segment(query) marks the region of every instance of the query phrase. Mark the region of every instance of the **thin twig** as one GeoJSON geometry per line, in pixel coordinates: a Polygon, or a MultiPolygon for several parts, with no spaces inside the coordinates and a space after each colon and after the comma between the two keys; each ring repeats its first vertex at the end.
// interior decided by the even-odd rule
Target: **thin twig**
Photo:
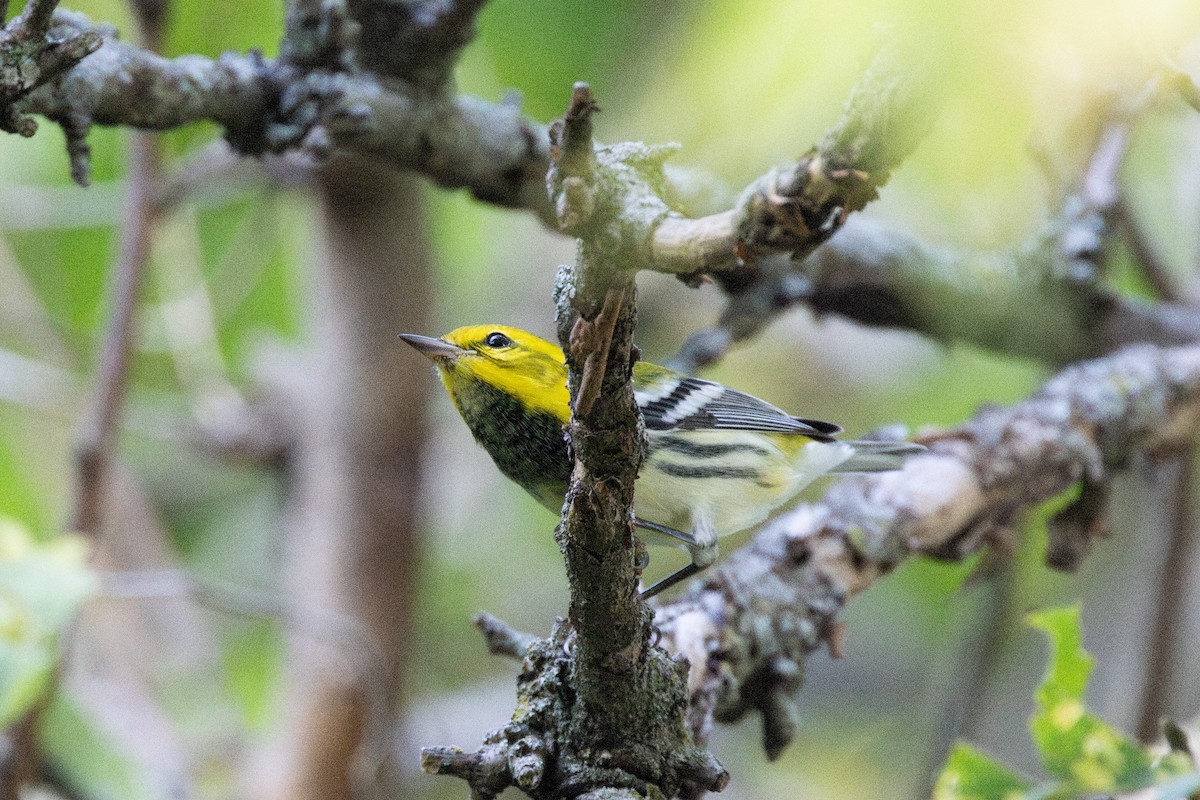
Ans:
{"type": "Polygon", "coordinates": [[[1147,234],[1144,226],[1138,219],[1124,192],[1117,202],[1116,215],[1121,225],[1124,237],[1142,273],[1146,278],[1160,300],[1173,303],[1185,303],[1194,302],[1196,298],[1196,287],[1187,285],[1172,273],[1171,269],[1164,260],[1160,251],[1147,234]]]}
{"type": "Polygon", "coordinates": [[[1003,643],[1004,624],[1014,592],[1018,572],[1006,564],[1000,574],[989,577],[984,585],[972,588],[972,592],[981,595],[978,608],[965,603],[956,611],[957,625],[946,652],[933,655],[937,675],[931,694],[936,706],[930,746],[926,756],[921,797],[932,797],[935,782],[955,741],[961,738],[972,739],[985,714],[984,702],[986,689],[992,684],[1003,643]]]}
{"type": "Polygon", "coordinates": [[[76,463],[79,480],[72,529],[97,536],[101,525],[104,487],[126,395],[130,355],[134,337],[135,313],[148,261],[152,226],[151,195],[158,158],[158,147],[151,134],[133,132],[130,139],[130,157],[128,171],[128,191],[123,216],[120,248],[109,293],[112,305],[108,326],[102,343],[93,402],[82,423],[76,447],[76,463]]]}
{"type": "Polygon", "coordinates": [[[575,413],[581,416],[589,414],[593,404],[600,395],[614,330],[625,296],[624,287],[617,287],[606,291],[600,316],[592,323],[580,316],[572,333],[572,349],[576,350],[577,342],[581,352],[586,352],[578,394],[575,404],[575,413]]]}
{"type": "Polygon", "coordinates": [[[538,637],[515,629],[503,621],[488,613],[484,612],[479,614],[473,619],[473,623],[482,633],[489,652],[496,655],[502,655],[519,660],[523,658],[531,645],[538,641],[538,637]]]}
{"type": "Polygon", "coordinates": [[[1186,629],[1190,608],[1187,597],[1189,577],[1197,559],[1197,541],[1194,512],[1195,492],[1195,450],[1192,446],[1179,454],[1180,465],[1169,490],[1169,538],[1161,576],[1155,583],[1157,596],[1151,639],[1145,651],[1146,663],[1136,732],[1139,739],[1147,743],[1157,741],[1162,733],[1162,719],[1168,713],[1173,669],[1179,662],[1179,632],[1186,629]]]}
{"type": "Polygon", "coordinates": [[[1178,293],[1176,283],[1160,254],[1133,214],[1126,197],[1123,194],[1118,202],[1117,213],[1125,234],[1125,238],[1139,267],[1159,298],[1168,301],[1177,301],[1178,293]]]}
{"type": "MultiPolygon", "coordinates": [[[[82,423],[76,447],[77,491],[72,528],[94,537],[100,533],[107,478],[126,397],[130,352],[133,346],[135,314],[149,258],[154,220],[153,192],[159,161],[159,145],[152,134],[135,131],[130,133],[127,172],[127,193],[122,213],[120,246],[109,290],[111,309],[108,325],[102,342],[93,402],[82,423]]],[[[141,34],[147,49],[153,53],[160,49],[162,36],[162,14],[143,13],[143,3],[134,5],[142,27],[141,34]]]]}
{"type": "Polygon", "coordinates": [[[44,36],[49,29],[54,12],[60,0],[28,0],[16,23],[29,35],[44,36]]]}

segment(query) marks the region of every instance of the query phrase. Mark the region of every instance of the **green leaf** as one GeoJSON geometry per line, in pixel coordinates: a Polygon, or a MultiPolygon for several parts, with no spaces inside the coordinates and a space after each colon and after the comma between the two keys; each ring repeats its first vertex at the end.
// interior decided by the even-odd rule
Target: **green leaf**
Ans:
{"type": "Polygon", "coordinates": [[[959,743],[953,749],[935,785],[934,800],[1017,800],[1024,797],[1030,786],[1030,782],[984,753],[968,745],[959,743]]]}
{"type": "Polygon", "coordinates": [[[1063,781],[1068,791],[1091,792],[1128,791],[1153,784],[1154,776],[1150,756],[1138,745],[1085,709],[1083,697],[1093,660],[1083,648],[1079,605],[1072,606],[1035,612],[1027,616],[1029,624],[1045,632],[1051,641],[1051,657],[1047,674],[1035,695],[1038,709],[1030,721],[1032,735],[1048,774],[1063,781]]]}
{"type": "Polygon", "coordinates": [[[86,544],[81,538],[64,536],[44,543],[37,543],[24,527],[9,518],[0,518],[0,729],[18,719],[41,695],[52,674],[57,657],[59,634],[74,618],[78,606],[95,589],[95,577],[86,567],[86,544]]]}
{"type": "Polygon", "coordinates": [[[42,721],[42,737],[47,759],[66,784],[78,791],[79,796],[109,800],[164,800],[169,795],[155,789],[146,769],[115,745],[111,732],[103,730],[88,712],[65,692],[58,692],[42,721]]]}

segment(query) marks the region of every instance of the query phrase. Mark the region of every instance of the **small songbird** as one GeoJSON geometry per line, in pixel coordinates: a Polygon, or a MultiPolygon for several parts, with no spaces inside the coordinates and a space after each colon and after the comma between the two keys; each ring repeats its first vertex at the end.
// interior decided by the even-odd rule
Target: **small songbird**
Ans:
{"type": "MultiPolygon", "coordinates": [[[[690,551],[691,563],[643,592],[647,598],[699,572],[717,559],[717,538],[754,526],[816,478],[829,473],[884,471],[899,468],[905,458],[925,449],[905,441],[836,441],[840,426],[822,421],[795,417],[755,397],[714,382],[683,375],[649,362],[636,362],[633,371],[634,397],[645,423],[649,449],[635,485],[634,518],[648,543],[680,545],[690,551]]],[[[497,324],[462,327],[438,338],[403,333],[399,337],[432,360],[461,417],[501,471],[554,513],[560,512],[574,463],[564,431],[571,414],[564,354],[557,345],[522,330],[497,324]]]]}

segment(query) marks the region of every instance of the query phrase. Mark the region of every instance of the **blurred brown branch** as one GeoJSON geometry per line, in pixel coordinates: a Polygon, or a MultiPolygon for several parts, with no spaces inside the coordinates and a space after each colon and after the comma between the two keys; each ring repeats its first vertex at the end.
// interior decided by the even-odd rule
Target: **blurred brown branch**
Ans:
{"type": "MultiPolygon", "coordinates": [[[[134,318],[147,266],[153,228],[153,215],[150,194],[158,161],[157,144],[149,134],[134,131],[128,161],[129,183],[125,202],[119,252],[113,268],[110,286],[111,316],[102,345],[98,373],[92,393],[91,406],[80,427],[76,449],[77,488],[71,528],[93,538],[93,545],[102,533],[114,495],[112,474],[115,451],[126,399],[130,354],[134,340],[134,318]]],[[[11,773],[3,783],[3,793],[13,792],[13,796],[40,771],[41,751],[38,735],[41,719],[58,687],[58,674],[15,729],[7,757],[0,758],[0,771],[11,773]]],[[[36,48],[46,39],[56,2],[32,0],[4,32],[29,37],[36,48]]],[[[147,30],[147,46],[152,49],[158,45],[158,29],[147,30]]],[[[89,37],[83,34],[70,40],[91,48],[89,37]]],[[[93,552],[93,559],[102,553],[98,546],[93,552]]]]}
{"type": "Polygon", "coordinates": [[[411,177],[381,170],[362,159],[338,159],[321,169],[318,187],[327,244],[320,280],[314,368],[298,371],[279,394],[290,398],[292,411],[287,464],[291,483],[288,509],[287,585],[307,603],[359,622],[381,661],[376,687],[330,667],[337,659],[337,648],[303,635],[292,635],[284,692],[286,726],[263,755],[253,789],[257,797],[302,800],[361,797],[385,787],[400,788],[387,737],[394,705],[403,698],[405,669],[412,654],[409,641],[421,548],[416,525],[419,458],[425,435],[425,393],[421,382],[410,380],[409,354],[394,346],[396,330],[427,328],[431,269],[425,214],[419,187],[411,177]]]}
{"type": "Polygon", "coordinates": [[[134,340],[134,318],[148,261],[154,217],[151,196],[158,159],[157,145],[149,133],[132,132],[129,161],[129,188],[121,227],[122,235],[119,254],[113,272],[110,293],[111,312],[101,350],[93,403],[81,426],[76,452],[79,486],[72,526],[74,530],[94,534],[99,531],[108,465],[112,458],[127,388],[130,353],[134,340]]]}

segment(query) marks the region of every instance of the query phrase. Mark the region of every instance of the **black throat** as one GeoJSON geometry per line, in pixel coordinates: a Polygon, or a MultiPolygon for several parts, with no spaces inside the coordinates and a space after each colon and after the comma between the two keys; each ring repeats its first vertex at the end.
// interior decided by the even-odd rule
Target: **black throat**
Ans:
{"type": "Polygon", "coordinates": [[[480,383],[467,392],[456,395],[455,401],[476,440],[488,451],[498,468],[509,478],[523,487],[542,503],[557,511],[567,488],[573,464],[573,460],[563,426],[557,418],[546,412],[528,409],[516,398],[493,387],[480,383]]]}

